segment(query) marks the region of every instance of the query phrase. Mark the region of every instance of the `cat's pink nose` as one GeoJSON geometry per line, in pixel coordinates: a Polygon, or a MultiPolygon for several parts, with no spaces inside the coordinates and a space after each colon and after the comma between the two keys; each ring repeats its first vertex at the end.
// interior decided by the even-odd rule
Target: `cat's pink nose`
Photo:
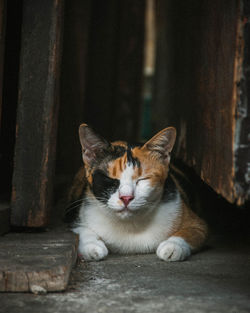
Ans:
{"type": "Polygon", "coordinates": [[[127,207],[130,202],[134,199],[134,196],[130,195],[128,196],[120,196],[121,201],[122,200],[126,207],[127,207]]]}

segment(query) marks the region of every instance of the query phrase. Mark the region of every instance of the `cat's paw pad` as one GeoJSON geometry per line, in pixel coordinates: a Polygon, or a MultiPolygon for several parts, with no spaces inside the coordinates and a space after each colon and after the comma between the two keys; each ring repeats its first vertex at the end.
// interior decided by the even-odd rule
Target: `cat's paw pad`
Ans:
{"type": "Polygon", "coordinates": [[[79,252],[86,261],[96,261],[104,259],[108,254],[108,250],[103,242],[99,241],[97,242],[90,242],[86,244],[85,244],[81,247],[79,247],[79,252]]]}
{"type": "Polygon", "coordinates": [[[159,258],[165,261],[182,261],[189,257],[191,253],[191,250],[189,245],[185,240],[180,237],[174,237],[174,236],[169,238],[169,239],[162,242],[160,244],[157,249],[156,253],[159,258]]]}

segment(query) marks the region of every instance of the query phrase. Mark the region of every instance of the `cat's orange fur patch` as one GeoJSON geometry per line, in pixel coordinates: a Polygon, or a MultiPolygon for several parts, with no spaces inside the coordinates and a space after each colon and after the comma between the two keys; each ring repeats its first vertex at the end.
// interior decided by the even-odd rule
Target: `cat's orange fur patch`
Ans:
{"type": "Polygon", "coordinates": [[[115,160],[110,162],[108,166],[108,172],[110,177],[113,178],[118,179],[120,178],[122,173],[126,167],[127,161],[127,157],[126,152],[122,157],[115,159],[115,160]]]}
{"type": "Polygon", "coordinates": [[[123,141],[117,141],[110,143],[114,146],[121,146],[125,148],[127,148],[127,143],[123,141]]]}
{"type": "Polygon", "coordinates": [[[168,172],[168,168],[167,164],[164,164],[152,154],[149,150],[144,147],[135,147],[132,151],[134,157],[138,159],[140,162],[142,166],[141,170],[141,174],[145,177],[150,177],[151,183],[153,185],[160,183],[163,184],[167,176],[168,172]]]}
{"type": "Polygon", "coordinates": [[[177,231],[172,234],[172,236],[175,236],[183,238],[187,241],[192,248],[194,250],[198,250],[203,245],[205,240],[206,240],[208,233],[208,228],[205,222],[200,218],[182,201],[181,207],[181,211],[182,213],[179,221],[175,221],[180,224],[177,231]]]}
{"type": "MultiPolygon", "coordinates": [[[[145,177],[149,177],[152,185],[163,184],[167,176],[168,172],[168,168],[167,164],[164,164],[152,154],[149,150],[144,147],[134,147],[131,151],[134,158],[138,159],[141,165],[142,166],[134,166],[134,172],[133,179],[135,180],[141,176],[145,177]]],[[[120,179],[122,173],[125,169],[127,165],[127,152],[122,157],[110,162],[108,168],[108,172],[111,178],[120,179]]]]}

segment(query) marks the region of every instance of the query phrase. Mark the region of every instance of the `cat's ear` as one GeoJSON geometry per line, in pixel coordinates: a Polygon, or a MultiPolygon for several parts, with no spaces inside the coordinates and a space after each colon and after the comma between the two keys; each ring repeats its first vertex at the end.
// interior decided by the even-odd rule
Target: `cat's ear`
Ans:
{"type": "Polygon", "coordinates": [[[86,165],[91,166],[91,165],[103,152],[109,148],[109,143],[105,140],[99,136],[86,124],[81,124],[79,128],[79,135],[82,148],[82,154],[83,160],[86,165]]]}
{"type": "Polygon", "coordinates": [[[143,148],[148,150],[165,161],[165,160],[169,161],[170,159],[170,154],[173,148],[176,138],[176,129],[173,127],[169,127],[164,129],[158,133],[147,142],[144,144],[143,148]]]}

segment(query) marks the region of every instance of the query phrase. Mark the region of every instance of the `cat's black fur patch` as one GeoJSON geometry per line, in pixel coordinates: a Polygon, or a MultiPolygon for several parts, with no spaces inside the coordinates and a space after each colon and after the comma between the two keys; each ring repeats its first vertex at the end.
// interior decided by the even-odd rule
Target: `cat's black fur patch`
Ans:
{"type": "Polygon", "coordinates": [[[109,147],[100,151],[99,152],[96,156],[95,160],[94,161],[91,165],[91,168],[93,168],[97,165],[98,165],[103,161],[107,163],[120,157],[123,156],[126,151],[126,148],[122,146],[113,146],[109,145],[109,147]]]}
{"type": "Polygon", "coordinates": [[[115,145],[117,146],[114,146],[112,147],[111,156],[112,159],[116,159],[122,156],[123,156],[126,151],[126,148],[123,146],[115,145]]]}
{"type": "Polygon", "coordinates": [[[128,164],[132,164],[135,168],[135,166],[140,167],[140,160],[139,162],[138,158],[135,158],[132,153],[132,146],[130,145],[129,144],[126,152],[127,154],[127,158],[128,164]]]}
{"type": "Polygon", "coordinates": [[[116,191],[119,186],[120,183],[118,179],[114,179],[107,176],[104,171],[97,169],[99,170],[95,170],[93,174],[93,178],[92,189],[95,196],[98,200],[106,204],[111,194],[112,194],[116,191]]]}

